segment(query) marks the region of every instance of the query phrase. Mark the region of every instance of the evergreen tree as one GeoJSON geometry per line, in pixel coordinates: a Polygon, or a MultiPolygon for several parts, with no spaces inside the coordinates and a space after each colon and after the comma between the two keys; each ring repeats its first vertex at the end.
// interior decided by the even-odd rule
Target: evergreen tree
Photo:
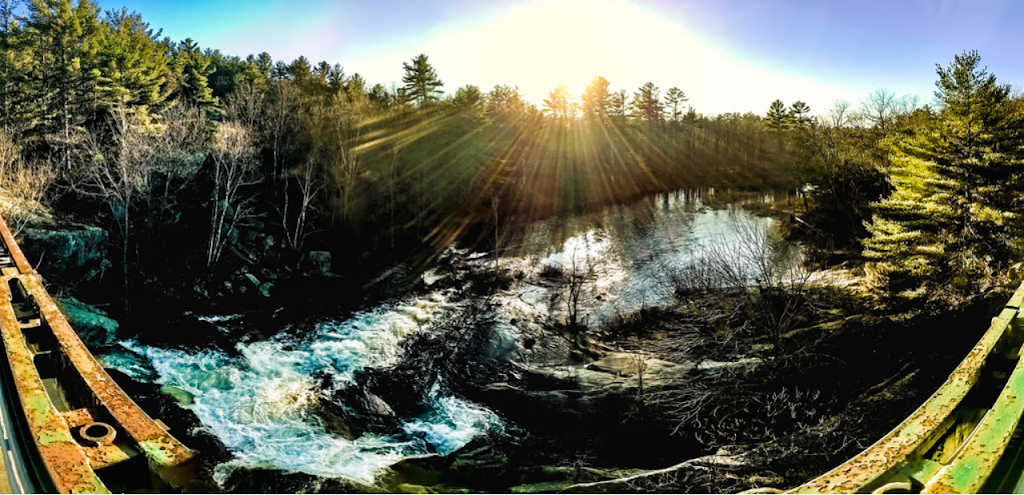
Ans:
{"type": "MultiPolygon", "coordinates": [[[[346,79],[344,71],[341,65],[337,63],[335,63],[328,72],[327,83],[328,81],[328,87],[332,94],[336,94],[345,89],[346,89],[346,79]]],[[[353,77],[358,76],[356,73],[353,77]]]]}
{"type": "Polygon", "coordinates": [[[296,84],[305,91],[313,76],[312,73],[312,68],[308,59],[304,56],[300,56],[289,65],[288,67],[287,73],[296,84]]]}
{"type": "Polygon", "coordinates": [[[567,89],[564,85],[560,85],[550,92],[548,98],[544,99],[545,113],[550,116],[558,120],[566,120],[575,116],[575,106],[572,101],[571,96],[567,89]]]}
{"type": "Polygon", "coordinates": [[[939,66],[936,97],[944,105],[935,123],[894,136],[884,143],[890,152],[890,164],[886,170],[893,188],[892,196],[874,205],[873,222],[867,226],[871,236],[865,243],[865,256],[876,261],[893,290],[913,289],[919,282],[931,279],[958,289],[967,289],[997,275],[1022,253],[1020,206],[1021,168],[1024,164],[1024,124],[1009,95],[1009,86],[996,84],[996,77],[979,67],[980,58],[975,50],[957,56],[948,69],[939,66]]]}
{"type": "Polygon", "coordinates": [[[200,51],[199,47],[192,39],[188,38],[181,42],[175,49],[173,64],[177,78],[177,87],[174,92],[176,97],[198,107],[209,117],[218,117],[221,113],[218,99],[214,97],[208,81],[208,76],[214,72],[215,68],[211,66],[211,59],[200,51]]]}
{"type": "Polygon", "coordinates": [[[585,89],[581,96],[581,106],[583,118],[589,121],[603,123],[609,120],[612,105],[611,98],[612,96],[609,90],[609,81],[603,77],[597,76],[593,80],[585,89]]]}
{"type": "Polygon", "coordinates": [[[405,73],[402,80],[405,84],[407,102],[415,102],[421,109],[436,101],[442,92],[438,88],[443,87],[443,82],[439,79],[434,69],[428,62],[428,57],[424,54],[420,54],[412,59],[411,63],[402,62],[405,73]]]}
{"type": "Polygon", "coordinates": [[[634,93],[632,104],[634,113],[634,118],[638,121],[648,123],[660,123],[663,119],[663,107],[659,98],[659,89],[651,82],[646,82],[638,91],[634,93]]]}
{"type": "Polygon", "coordinates": [[[473,118],[478,118],[483,116],[485,111],[485,98],[479,87],[472,85],[466,85],[457,90],[451,102],[451,107],[457,112],[465,116],[473,118]]]}
{"type": "Polygon", "coordinates": [[[524,114],[526,105],[516,87],[512,87],[505,85],[496,85],[488,94],[486,100],[486,111],[488,116],[494,120],[509,120],[520,117],[524,114]]]}
{"type": "Polygon", "coordinates": [[[274,65],[271,55],[267,52],[262,52],[257,55],[255,61],[257,70],[261,75],[267,79],[271,79],[274,65]]]}
{"type": "Polygon", "coordinates": [[[688,100],[683,91],[677,87],[671,87],[666,94],[666,108],[670,110],[670,120],[673,122],[679,122],[682,115],[682,110],[681,105],[688,100]]]}
{"type": "Polygon", "coordinates": [[[786,109],[785,105],[782,100],[778,99],[771,103],[767,116],[768,128],[777,132],[789,130],[793,127],[792,115],[786,109]]]}
{"type": "Polygon", "coordinates": [[[31,64],[28,68],[32,105],[38,112],[30,121],[37,124],[33,133],[47,135],[60,142],[62,164],[65,169],[70,166],[70,145],[94,109],[94,93],[97,75],[98,52],[100,41],[99,7],[89,0],[79,0],[76,5],[69,0],[32,0],[28,6],[27,35],[33,40],[31,64]]]}
{"type": "Polygon", "coordinates": [[[798,126],[804,127],[810,125],[812,122],[812,117],[810,117],[810,107],[805,102],[797,101],[790,106],[789,115],[792,123],[798,126]]]}
{"type": "Polygon", "coordinates": [[[122,10],[108,12],[104,25],[97,91],[98,99],[108,107],[117,103],[130,113],[148,113],[151,109],[158,112],[169,94],[167,79],[169,61],[163,46],[157,41],[160,33],[153,33],[148,24],[144,22],[139,14],[122,10]]]}
{"type": "Polygon", "coordinates": [[[627,116],[629,104],[626,90],[620,90],[620,91],[613,93],[611,99],[611,115],[616,118],[623,119],[627,116]]]}
{"type": "Polygon", "coordinates": [[[0,51],[4,55],[0,59],[0,113],[0,125],[10,128],[15,122],[19,113],[19,109],[23,107],[27,99],[24,94],[25,86],[25,75],[24,70],[31,58],[30,52],[25,49],[25,39],[24,32],[21,28],[22,21],[16,13],[21,5],[20,0],[0,0],[0,51]]]}
{"type": "Polygon", "coordinates": [[[271,76],[274,80],[281,81],[288,78],[290,73],[288,64],[282,60],[278,60],[278,61],[274,63],[271,73],[271,76]]]}
{"type": "Polygon", "coordinates": [[[365,96],[367,92],[366,87],[366,83],[360,74],[356,73],[346,79],[345,79],[342,86],[349,100],[356,101],[365,96]]]}

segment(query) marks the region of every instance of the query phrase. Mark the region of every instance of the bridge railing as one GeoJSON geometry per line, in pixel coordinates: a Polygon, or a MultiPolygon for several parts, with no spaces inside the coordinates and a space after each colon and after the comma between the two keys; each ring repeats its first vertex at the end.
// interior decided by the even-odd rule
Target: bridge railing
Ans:
{"type": "Polygon", "coordinates": [[[166,484],[178,487],[189,485],[195,479],[189,465],[196,454],[172,436],[163,424],[150,417],[114,382],[72,329],[44,287],[41,276],[29,265],[6,225],[0,217],[0,302],[0,331],[4,373],[14,384],[5,391],[16,393],[20,409],[16,416],[22,419],[36,454],[28,456],[39,460],[44,469],[37,470],[43,484],[63,493],[106,493],[112,485],[118,490],[153,490],[153,473],[166,484]]]}
{"type": "Polygon", "coordinates": [[[966,493],[1009,491],[1021,484],[1021,470],[1024,465],[1024,448],[1018,430],[1024,409],[1024,363],[1021,359],[1021,345],[1024,341],[1024,319],[1020,315],[1024,297],[1024,284],[1022,284],[976,345],[938,390],[908,418],[879,441],[845,463],[792,491],[798,493],[966,493]]]}

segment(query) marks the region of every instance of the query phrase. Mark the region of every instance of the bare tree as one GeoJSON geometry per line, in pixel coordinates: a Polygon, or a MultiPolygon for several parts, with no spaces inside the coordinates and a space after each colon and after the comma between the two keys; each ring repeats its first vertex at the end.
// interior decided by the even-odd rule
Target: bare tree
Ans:
{"type": "Polygon", "coordinates": [[[148,191],[152,160],[157,150],[155,136],[161,132],[160,128],[150,125],[146,117],[131,112],[124,104],[116,104],[109,109],[107,120],[108,133],[90,132],[85,135],[80,150],[80,162],[73,177],[72,189],[83,195],[99,198],[107,204],[117,222],[122,239],[122,260],[125,308],[126,313],[130,312],[129,291],[129,273],[128,252],[131,222],[130,215],[133,204],[139,197],[148,191]],[[109,134],[110,140],[104,139],[109,134]]]}
{"type": "Polygon", "coordinates": [[[227,119],[236,122],[258,134],[262,134],[267,120],[268,107],[266,93],[251,81],[246,81],[241,84],[229,95],[225,104],[225,115],[227,119]]]}
{"type": "Polygon", "coordinates": [[[46,199],[57,174],[55,168],[45,160],[16,166],[9,170],[4,177],[0,177],[1,187],[6,191],[9,201],[3,203],[3,217],[15,235],[21,232],[30,219],[44,213],[46,209],[46,199]]]}
{"type": "Polygon", "coordinates": [[[833,104],[829,111],[827,122],[834,128],[841,128],[845,126],[849,123],[851,117],[850,112],[851,104],[845,100],[836,100],[833,104]]]}
{"type": "MultiPolygon", "coordinates": [[[[151,225],[161,226],[169,224],[174,211],[175,193],[185,188],[196,174],[207,156],[210,134],[208,122],[199,108],[193,105],[178,103],[162,113],[158,118],[164,130],[156,138],[154,155],[152,161],[153,170],[163,175],[164,179],[162,191],[157,190],[148,196],[151,225]]],[[[159,235],[159,229],[153,231],[159,235]]]]}
{"type": "Polygon", "coordinates": [[[595,277],[593,263],[588,254],[583,260],[578,255],[580,243],[576,242],[573,247],[570,257],[570,263],[567,282],[568,296],[566,300],[567,310],[567,325],[572,328],[577,327],[581,325],[580,314],[580,303],[583,293],[584,285],[595,277]]]}
{"type": "Polygon", "coordinates": [[[748,303],[757,310],[759,324],[770,336],[778,338],[809,310],[802,294],[809,280],[809,274],[798,264],[798,253],[788,246],[786,241],[777,228],[751,219],[744,218],[736,220],[731,242],[724,237],[704,247],[696,262],[684,268],[675,280],[677,294],[686,294],[695,291],[716,291],[724,289],[740,289],[745,293],[748,303]]]}
{"type": "Polygon", "coordinates": [[[360,176],[363,172],[360,147],[364,128],[361,121],[368,113],[370,109],[368,100],[362,96],[351,100],[344,94],[340,93],[334,97],[321,99],[312,105],[307,116],[309,120],[308,128],[311,134],[314,158],[322,167],[331,188],[336,195],[335,199],[342,219],[351,222],[359,197],[357,189],[360,176]]]}
{"type": "Polygon", "coordinates": [[[165,173],[169,176],[189,179],[197,172],[205,158],[210,134],[208,122],[198,107],[189,104],[177,103],[159,115],[159,121],[165,130],[157,136],[156,147],[153,159],[154,168],[165,173]]]}
{"type": "Polygon", "coordinates": [[[888,90],[884,88],[879,88],[868,95],[867,99],[861,104],[860,116],[880,133],[885,133],[897,115],[899,110],[899,102],[894,92],[888,90]]]}
{"type": "Polygon", "coordinates": [[[290,189],[286,183],[284,187],[284,203],[283,208],[280,212],[286,239],[290,246],[296,250],[300,250],[308,233],[308,217],[311,211],[315,211],[314,200],[324,187],[320,172],[315,161],[307,159],[301,165],[290,170],[287,175],[294,180],[299,192],[297,211],[294,220],[290,220],[290,189]]]}
{"type": "Polygon", "coordinates": [[[211,199],[211,227],[207,250],[207,267],[212,269],[220,258],[224,248],[232,241],[237,227],[242,220],[254,216],[251,204],[253,198],[240,195],[241,189],[257,183],[254,173],[258,165],[258,157],[250,130],[237,122],[228,121],[220,124],[214,137],[211,153],[213,168],[211,199]]]}
{"type": "Polygon", "coordinates": [[[264,115],[263,134],[266,144],[270,149],[272,157],[272,176],[275,183],[282,177],[283,159],[282,155],[288,144],[290,128],[297,112],[297,101],[296,90],[290,81],[279,81],[268,95],[266,101],[266,106],[264,115]]]}

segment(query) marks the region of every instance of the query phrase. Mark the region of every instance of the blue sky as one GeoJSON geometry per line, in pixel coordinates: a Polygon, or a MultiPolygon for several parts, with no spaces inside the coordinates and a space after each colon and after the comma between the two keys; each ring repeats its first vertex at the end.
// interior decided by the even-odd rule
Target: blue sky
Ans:
{"type": "Polygon", "coordinates": [[[927,0],[783,1],[723,0],[711,1],[665,0],[443,1],[339,1],[233,0],[227,1],[99,0],[102,9],[129,7],[173,39],[194,38],[201,46],[240,56],[267,51],[276,59],[290,61],[302,54],[315,63],[321,60],[340,63],[348,74],[359,72],[369,83],[400,84],[402,62],[426,52],[449,93],[470,82],[487,89],[498,83],[516,85],[535,104],[560,83],[577,96],[593,76],[605,76],[616,89],[633,90],[651,80],[664,91],[673,86],[681,87],[697,111],[709,114],[732,111],[765,112],[773,99],[803,100],[819,113],[840,98],[856,104],[877,87],[901,94],[914,93],[930,102],[934,88],[936,62],[948,66],[956,53],[978,48],[984,64],[1005,83],[1024,85],[1024,61],[1020,33],[1024,31],[1024,2],[1009,0],[927,0]]]}

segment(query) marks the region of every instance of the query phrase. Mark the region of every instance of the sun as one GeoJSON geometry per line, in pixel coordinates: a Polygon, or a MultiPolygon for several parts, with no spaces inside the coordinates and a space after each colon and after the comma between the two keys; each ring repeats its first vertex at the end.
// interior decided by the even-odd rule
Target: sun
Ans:
{"type": "MultiPolygon", "coordinates": [[[[626,81],[617,82],[615,72],[627,71],[650,54],[636,51],[640,45],[653,45],[651,33],[664,33],[666,21],[650,11],[631,3],[617,0],[556,0],[515,6],[486,19],[458,29],[435,34],[427,53],[456,53],[459,61],[451,66],[471,67],[453,78],[479,84],[486,90],[495,84],[517,85],[530,101],[539,102],[561,83],[577,98],[595,76],[604,76],[615,84],[625,85],[626,81]]],[[[439,58],[436,62],[440,68],[446,62],[439,58]]]]}
{"type": "Polygon", "coordinates": [[[621,44],[615,41],[629,35],[630,26],[638,14],[636,7],[626,3],[607,0],[566,0],[531,5],[509,16],[508,24],[516,26],[518,31],[526,34],[521,39],[519,48],[523,55],[523,84],[551,89],[563,84],[575,96],[579,96],[586,85],[595,77],[611,69],[609,61],[621,57],[621,44]]]}

